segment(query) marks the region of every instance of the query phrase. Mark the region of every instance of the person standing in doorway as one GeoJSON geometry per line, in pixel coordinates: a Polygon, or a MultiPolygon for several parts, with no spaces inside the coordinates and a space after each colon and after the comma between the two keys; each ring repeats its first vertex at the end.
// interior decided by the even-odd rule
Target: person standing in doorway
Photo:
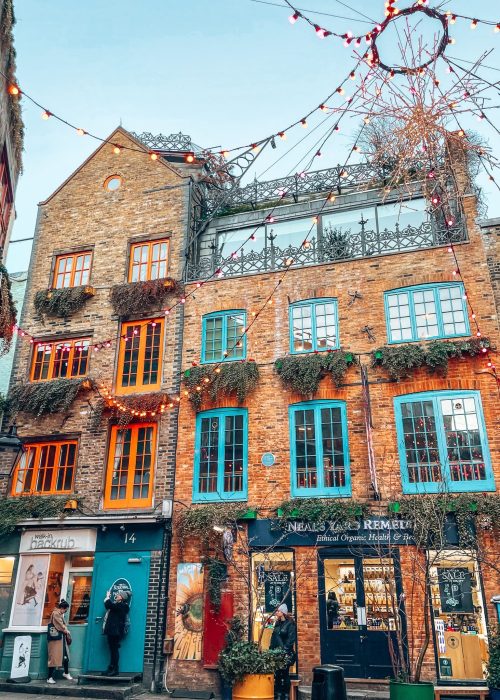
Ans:
{"type": "Polygon", "coordinates": [[[339,623],[339,611],[340,607],[335,591],[329,591],[328,594],[326,606],[327,608],[327,621],[328,629],[331,630],[339,623]]]}
{"type": "Polygon", "coordinates": [[[69,653],[68,649],[71,642],[71,636],[64,619],[64,615],[70,606],[66,601],[62,599],[56,605],[50,616],[47,630],[48,646],[48,671],[47,684],[55,684],[54,674],[57,667],[63,667],[63,677],[68,680],[74,680],[69,671],[69,653]]]}
{"type": "Polygon", "coordinates": [[[288,606],[284,603],[277,608],[276,615],[276,619],[271,638],[270,649],[281,649],[286,652],[287,662],[285,667],[275,672],[275,697],[279,700],[288,700],[291,686],[290,677],[290,668],[295,662],[296,658],[295,647],[297,636],[296,625],[292,615],[288,613],[288,606]]]}
{"type": "Polygon", "coordinates": [[[107,637],[110,654],[110,662],[107,671],[102,675],[111,676],[115,676],[119,675],[119,654],[120,642],[125,635],[125,630],[126,622],[129,611],[129,606],[130,594],[126,591],[121,591],[115,595],[114,601],[111,600],[111,591],[108,591],[104,602],[106,613],[103,626],[103,632],[107,637]]]}

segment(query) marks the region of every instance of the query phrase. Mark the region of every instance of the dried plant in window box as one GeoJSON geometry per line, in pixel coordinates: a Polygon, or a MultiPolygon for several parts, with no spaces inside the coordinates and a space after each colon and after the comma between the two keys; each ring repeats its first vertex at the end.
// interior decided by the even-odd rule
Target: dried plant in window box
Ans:
{"type": "Polygon", "coordinates": [[[173,404],[167,393],[162,392],[156,392],[140,395],[121,397],[119,399],[109,398],[102,398],[93,406],[90,421],[90,429],[94,431],[98,429],[101,423],[103,414],[107,413],[111,419],[121,426],[129,425],[130,423],[151,420],[164,413],[167,407],[171,408],[173,404]]]}
{"type": "Polygon", "coordinates": [[[189,393],[189,399],[196,410],[200,410],[202,404],[205,397],[214,402],[221,398],[228,396],[236,396],[239,404],[243,403],[247,395],[256,387],[259,377],[258,367],[254,360],[228,361],[215,365],[206,365],[194,366],[184,372],[183,382],[189,393]]]}
{"type": "Polygon", "coordinates": [[[180,285],[177,281],[171,278],[164,278],[156,280],[128,283],[112,286],[110,293],[110,300],[113,307],[114,313],[120,316],[126,316],[141,313],[147,310],[159,310],[169,296],[179,291],[180,285]]]}
{"type": "Polygon", "coordinates": [[[71,316],[82,308],[88,299],[95,295],[95,289],[90,286],[80,286],[76,287],[59,289],[49,289],[37,292],[33,303],[38,314],[42,316],[46,314],[52,316],[65,318],[71,316]]]}
{"type": "Polygon", "coordinates": [[[92,389],[95,383],[89,378],[80,379],[59,379],[35,383],[19,384],[13,387],[8,397],[9,409],[12,413],[23,412],[32,414],[38,417],[44,415],[67,411],[80,391],[92,389]]]}

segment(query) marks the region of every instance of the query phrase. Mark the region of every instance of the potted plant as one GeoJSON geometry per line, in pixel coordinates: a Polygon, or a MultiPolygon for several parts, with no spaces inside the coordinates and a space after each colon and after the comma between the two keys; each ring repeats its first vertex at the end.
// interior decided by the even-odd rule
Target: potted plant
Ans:
{"type": "Polygon", "coordinates": [[[500,624],[495,628],[490,630],[489,641],[489,660],[487,666],[487,681],[490,691],[490,700],[500,700],[500,624]]]}
{"type": "Polygon", "coordinates": [[[252,699],[259,700],[274,700],[274,672],[281,668],[287,663],[285,653],[281,650],[262,650],[257,643],[250,641],[236,641],[223,649],[219,657],[218,669],[225,684],[232,687],[232,694],[233,700],[241,699],[248,700],[252,699]]]}

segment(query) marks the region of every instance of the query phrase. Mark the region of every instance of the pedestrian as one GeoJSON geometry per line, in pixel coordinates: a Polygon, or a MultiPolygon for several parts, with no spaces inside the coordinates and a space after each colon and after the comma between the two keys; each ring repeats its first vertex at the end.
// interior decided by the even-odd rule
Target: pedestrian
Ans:
{"type": "Polygon", "coordinates": [[[276,615],[276,619],[271,638],[270,649],[283,649],[286,654],[286,666],[280,669],[275,672],[275,685],[274,696],[279,700],[289,700],[290,688],[291,684],[290,679],[290,667],[295,663],[296,659],[295,647],[297,636],[296,625],[292,615],[288,613],[288,606],[284,603],[277,608],[276,615]]]}
{"type": "Polygon", "coordinates": [[[58,667],[63,667],[63,677],[68,680],[74,680],[69,671],[69,646],[71,643],[71,636],[64,619],[64,615],[67,611],[70,605],[62,598],[56,605],[50,616],[47,629],[48,645],[48,672],[47,683],[51,684],[55,684],[54,673],[58,667]]]}
{"type": "Polygon", "coordinates": [[[326,608],[327,606],[327,626],[329,630],[333,629],[335,625],[338,625],[339,621],[339,611],[340,607],[335,591],[329,591],[328,594],[326,608]]]}
{"type": "Polygon", "coordinates": [[[107,637],[110,654],[110,662],[107,670],[102,674],[108,676],[115,676],[119,675],[119,654],[120,642],[125,635],[126,623],[129,611],[130,592],[126,591],[121,591],[115,595],[114,601],[111,600],[111,592],[108,591],[104,600],[104,605],[107,611],[105,615],[103,626],[103,632],[107,637]]]}

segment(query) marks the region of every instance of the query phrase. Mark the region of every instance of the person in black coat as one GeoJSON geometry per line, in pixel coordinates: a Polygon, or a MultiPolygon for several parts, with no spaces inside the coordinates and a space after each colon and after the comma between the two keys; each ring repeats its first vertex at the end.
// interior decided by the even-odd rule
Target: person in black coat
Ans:
{"type": "Polygon", "coordinates": [[[296,659],[295,646],[297,638],[296,624],[293,618],[288,612],[287,605],[284,603],[278,607],[276,614],[276,619],[271,638],[270,649],[281,649],[285,651],[287,656],[287,665],[282,669],[275,671],[275,697],[279,700],[288,700],[290,691],[290,667],[294,664],[296,659]]]}
{"type": "Polygon", "coordinates": [[[334,625],[337,625],[339,621],[339,612],[340,606],[335,592],[331,590],[328,594],[326,606],[327,608],[327,625],[330,630],[334,628],[334,625]]]}
{"type": "Polygon", "coordinates": [[[110,654],[110,663],[107,670],[103,675],[112,676],[117,676],[119,673],[119,654],[120,642],[125,633],[125,625],[129,609],[129,604],[130,594],[126,591],[122,591],[116,595],[114,601],[111,600],[111,592],[108,590],[104,603],[106,610],[103,632],[107,637],[110,654]]]}

